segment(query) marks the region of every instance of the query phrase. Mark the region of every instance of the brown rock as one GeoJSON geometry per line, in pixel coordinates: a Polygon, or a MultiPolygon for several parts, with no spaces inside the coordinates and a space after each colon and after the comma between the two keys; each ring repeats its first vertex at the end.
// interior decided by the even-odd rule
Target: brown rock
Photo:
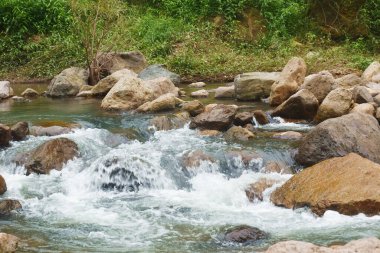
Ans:
{"type": "Polygon", "coordinates": [[[380,107],[378,108],[377,108],[375,116],[378,121],[380,122],[380,107]]]}
{"type": "Polygon", "coordinates": [[[210,111],[206,111],[200,114],[193,119],[189,127],[193,129],[196,128],[214,130],[222,131],[226,130],[231,126],[233,121],[236,114],[237,109],[235,106],[227,105],[220,104],[213,107],[210,111]]]}
{"type": "Polygon", "coordinates": [[[154,96],[154,98],[157,98],[162,95],[169,93],[171,93],[177,97],[179,96],[179,88],[177,88],[173,82],[169,78],[165,77],[158,77],[160,78],[151,79],[144,81],[144,85],[148,88],[151,88],[153,92],[154,96]]]}
{"type": "Polygon", "coordinates": [[[168,93],[163,95],[152,101],[147,102],[137,108],[138,113],[139,112],[157,112],[164,111],[173,110],[177,107],[175,106],[183,102],[175,96],[175,95],[171,93],[168,93]]]}
{"type": "Polygon", "coordinates": [[[286,131],[288,132],[277,133],[273,135],[273,138],[279,139],[290,140],[298,140],[302,139],[302,134],[298,132],[292,131],[286,131]]]}
{"type": "Polygon", "coordinates": [[[249,199],[250,202],[254,202],[254,200],[264,201],[263,200],[263,192],[267,189],[273,186],[277,182],[274,180],[263,178],[261,178],[261,179],[254,183],[250,185],[249,186],[245,191],[248,199],[249,199]]]}
{"type": "Polygon", "coordinates": [[[230,99],[235,98],[235,87],[233,86],[228,86],[226,87],[218,87],[215,91],[215,98],[218,99],[230,99]]]}
{"type": "Polygon", "coordinates": [[[204,162],[210,163],[214,163],[215,161],[213,157],[207,154],[201,150],[194,150],[196,151],[186,152],[182,158],[182,163],[185,168],[194,168],[198,167],[204,162]]]}
{"type": "Polygon", "coordinates": [[[185,111],[189,112],[192,117],[194,117],[198,115],[203,112],[204,112],[205,108],[205,106],[198,100],[192,100],[194,101],[187,102],[182,105],[182,109],[185,111]]]}
{"type": "Polygon", "coordinates": [[[176,129],[184,127],[184,125],[190,121],[190,115],[186,112],[182,112],[176,114],[172,116],[160,116],[153,118],[150,122],[152,126],[154,126],[157,131],[165,131],[173,129],[176,129]]]}
{"type": "Polygon", "coordinates": [[[2,199],[4,200],[0,200],[0,216],[3,215],[10,215],[12,211],[17,210],[22,208],[22,206],[19,201],[15,200],[7,199],[2,199]]]}
{"type": "Polygon", "coordinates": [[[0,174],[0,195],[4,194],[7,190],[7,188],[6,183],[4,179],[0,174]]]}
{"type": "Polygon", "coordinates": [[[224,240],[229,242],[240,243],[255,242],[255,241],[267,239],[269,235],[263,231],[260,230],[260,229],[248,226],[237,226],[227,231],[224,237],[224,240]]]}
{"type": "Polygon", "coordinates": [[[333,89],[340,88],[348,89],[353,88],[359,86],[364,86],[365,84],[365,83],[362,78],[361,78],[355,74],[349,74],[335,80],[335,85],[333,88],[333,89]]]}
{"type": "Polygon", "coordinates": [[[11,127],[11,131],[12,139],[16,141],[20,141],[25,139],[29,133],[29,126],[27,122],[18,122],[18,123],[11,127]]]}
{"type": "Polygon", "coordinates": [[[270,122],[269,117],[264,111],[260,110],[255,110],[253,113],[255,118],[257,122],[261,125],[269,124],[270,122]]]}
{"type": "Polygon", "coordinates": [[[7,147],[8,147],[11,140],[12,139],[11,130],[8,126],[1,124],[0,125],[0,148],[7,147]]]}
{"type": "Polygon", "coordinates": [[[267,162],[265,166],[263,171],[266,173],[271,173],[288,174],[293,174],[293,172],[290,167],[286,166],[285,164],[281,162],[270,161],[268,162],[267,162]]]}
{"type": "Polygon", "coordinates": [[[224,134],[224,138],[228,141],[234,142],[232,141],[238,141],[242,142],[252,140],[255,136],[252,132],[247,129],[240,126],[233,126],[224,134]]]}
{"type": "Polygon", "coordinates": [[[191,93],[191,97],[200,98],[205,98],[209,96],[209,92],[203,89],[201,90],[199,90],[191,93]]]}
{"type": "Polygon", "coordinates": [[[372,116],[374,116],[375,112],[375,108],[372,104],[368,103],[364,103],[362,104],[355,104],[354,108],[349,112],[352,113],[361,113],[368,114],[372,116]]]}
{"type": "Polygon", "coordinates": [[[302,171],[298,174],[294,176],[281,187],[271,194],[271,201],[276,205],[288,208],[295,208],[310,207],[313,212],[321,216],[328,210],[334,210],[346,215],[355,215],[359,213],[363,213],[367,215],[376,215],[380,214],[380,165],[373,162],[353,153],[343,157],[328,159],[302,171]]]}
{"type": "Polygon", "coordinates": [[[124,77],[137,77],[136,73],[128,69],[121,69],[102,79],[98,82],[95,86],[91,87],[91,94],[94,96],[100,97],[105,96],[120,79],[124,77]]]}
{"type": "Polygon", "coordinates": [[[373,62],[372,62],[364,72],[363,71],[362,78],[365,80],[371,82],[376,82],[376,76],[380,75],[380,63],[377,61],[373,62]]]}
{"type": "Polygon", "coordinates": [[[253,112],[242,112],[235,115],[234,124],[237,126],[244,126],[248,124],[252,123],[254,115],[253,112]]]}
{"type": "Polygon", "coordinates": [[[21,96],[25,98],[35,98],[39,96],[39,93],[33,89],[29,88],[26,89],[26,90],[21,93],[21,96]]]}
{"type": "Polygon", "coordinates": [[[349,113],[350,110],[353,104],[353,95],[351,91],[342,88],[338,88],[330,92],[320,106],[316,115],[315,119],[317,122],[321,122],[327,119],[339,117],[349,113]]]}
{"type": "Polygon", "coordinates": [[[219,131],[215,130],[203,130],[199,131],[199,134],[202,136],[207,136],[212,137],[217,136],[223,134],[219,131]]]}
{"type": "Polygon", "coordinates": [[[0,252],[5,253],[13,253],[17,251],[18,245],[18,244],[20,240],[18,237],[8,234],[4,233],[0,233],[0,252]]]}
{"type": "Polygon", "coordinates": [[[226,159],[229,160],[237,160],[235,159],[241,160],[244,166],[245,167],[249,167],[253,161],[253,163],[263,164],[262,163],[262,157],[257,153],[253,151],[243,150],[235,150],[225,153],[225,155],[226,159]]]}
{"type": "Polygon", "coordinates": [[[335,84],[335,80],[333,76],[330,72],[326,71],[323,71],[316,74],[313,74],[306,77],[304,82],[301,86],[300,89],[305,89],[310,91],[317,98],[319,103],[321,103],[324,99],[330,92],[335,84]]]}
{"type": "Polygon", "coordinates": [[[139,73],[143,70],[148,66],[147,62],[143,54],[137,51],[127,52],[105,53],[101,53],[97,58],[98,65],[101,66],[101,72],[105,74],[105,75],[109,75],[117,71],[124,69],[128,69],[134,71],[135,73],[139,73]]]}

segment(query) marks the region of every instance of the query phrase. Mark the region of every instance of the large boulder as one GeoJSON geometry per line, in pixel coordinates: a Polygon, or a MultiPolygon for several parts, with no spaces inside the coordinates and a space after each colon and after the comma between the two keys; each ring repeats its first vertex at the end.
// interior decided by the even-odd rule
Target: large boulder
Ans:
{"type": "Polygon", "coordinates": [[[172,72],[166,69],[164,65],[160,64],[157,64],[149,66],[141,72],[138,76],[141,79],[146,80],[150,80],[162,77],[165,77],[169,79],[176,85],[180,84],[181,80],[179,75],[172,72]]]}
{"type": "Polygon", "coordinates": [[[18,237],[8,234],[4,233],[0,233],[0,252],[5,253],[13,253],[17,251],[18,245],[18,244],[20,240],[18,237]]]}
{"type": "Polygon", "coordinates": [[[340,88],[348,89],[353,88],[359,86],[364,86],[365,84],[364,80],[360,77],[355,74],[349,74],[344,76],[343,76],[335,80],[335,85],[333,88],[333,89],[340,88]]]}
{"type": "Polygon", "coordinates": [[[380,128],[379,124],[375,118],[367,114],[357,113],[353,113],[341,117],[327,120],[320,124],[310,131],[302,141],[298,149],[298,152],[295,157],[296,161],[302,165],[312,165],[324,160],[334,157],[344,156],[349,153],[354,152],[359,154],[375,162],[380,163],[380,128]]]}
{"type": "Polygon", "coordinates": [[[252,132],[247,129],[240,126],[233,126],[224,134],[224,138],[228,141],[235,142],[233,141],[238,141],[242,142],[252,140],[255,136],[252,132]]]}
{"type": "Polygon", "coordinates": [[[325,253],[370,253],[378,253],[380,246],[380,240],[374,237],[372,238],[368,238],[352,241],[343,246],[338,246],[336,245],[329,247],[318,246],[311,243],[298,241],[286,241],[277,243],[268,248],[269,249],[263,253],[325,253]]]}
{"type": "Polygon", "coordinates": [[[355,215],[362,213],[369,215],[380,215],[380,165],[362,157],[354,152],[343,157],[334,158],[323,161],[309,168],[305,169],[298,174],[294,176],[281,187],[272,193],[271,200],[275,205],[282,206],[288,208],[296,208],[309,207],[316,214],[321,216],[328,210],[333,210],[346,215],[355,215]]]}
{"type": "Polygon", "coordinates": [[[235,98],[235,87],[233,86],[227,86],[225,87],[218,87],[215,91],[215,98],[218,99],[227,99],[235,98]]]}
{"type": "Polygon", "coordinates": [[[316,115],[315,119],[317,122],[321,122],[327,119],[339,117],[348,113],[353,105],[353,92],[349,90],[342,88],[337,88],[329,93],[320,106],[316,115]]]}
{"type": "Polygon", "coordinates": [[[238,226],[230,229],[225,233],[224,240],[228,242],[241,243],[249,243],[247,242],[253,243],[256,241],[267,239],[269,235],[263,231],[257,228],[243,225],[242,226],[238,226]]]}
{"type": "Polygon", "coordinates": [[[0,175],[0,195],[4,194],[7,190],[7,186],[4,178],[0,175]]]}
{"type": "Polygon", "coordinates": [[[1,124],[0,125],[0,148],[9,146],[10,141],[12,140],[11,129],[11,128],[5,125],[1,124]]]}
{"type": "Polygon", "coordinates": [[[302,89],[295,94],[291,96],[284,102],[280,105],[272,112],[272,116],[277,116],[285,118],[296,119],[309,119],[307,120],[313,119],[316,114],[318,110],[319,104],[318,99],[314,96],[312,92],[306,89],[302,89]]]}
{"type": "Polygon", "coordinates": [[[158,78],[157,78],[145,81],[144,83],[146,87],[151,88],[154,94],[155,98],[156,98],[167,93],[171,93],[175,95],[177,98],[179,95],[179,90],[169,78],[165,77],[160,77],[158,78]]]}
{"type": "Polygon", "coordinates": [[[100,96],[105,96],[120,79],[124,77],[137,77],[136,73],[128,69],[121,69],[102,79],[94,86],[92,87],[91,91],[91,95],[102,97],[100,96]]]}
{"type": "Polygon", "coordinates": [[[17,123],[11,127],[11,131],[12,139],[15,141],[21,141],[25,139],[29,133],[29,126],[27,122],[19,122],[17,123]]]}
{"type": "Polygon", "coordinates": [[[82,86],[87,85],[89,75],[87,70],[80,68],[75,67],[71,67],[62,71],[61,73],[53,78],[47,90],[46,95],[52,97],[65,97],[76,96],[79,92],[82,86]]]}
{"type": "Polygon", "coordinates": [[[354,101],[359,104],[364,103],[370,103],[374,101],[374,100],[368,88],[367,88],[363,86],[357,86],[359,87],[355,87],[353,90],[354,101]]]}
{"type": "Polygon", "coordinates": [[[195,128],[215,130],[223,131],[227,130],[231,126],[237,111],[237,106],[219,104],[213,107],[210,111],[206,111],[198,115],[191,121],[190,128],[195,128]]]}
{"type": "Polygon", "coordinates": [[[28,176],[30,173],[45,174],[49,174],[50,171],[54,169],[57,170],[61,170],[65,163],[79,155],[78,147],[76,143],[66,138],[58,138],[46,142],[42,144],[30,152],[25,160],[25,166],[28,176]]]}
{"type": "Polygon", "coordinates": [[[13,90],[10,85],[10,82],[8,81],[0,81],[0,100],[3,99],[5,99],[13,96],[14,94],[13,90]]]}
{"type": "Polygon", "coordinates": [[[365,80],[369,82],[378,82],[380,79],[380,62],[376,61],[372,63],[371,63],[367,69],[363,72],[362,77],[365,80]]]}
{"type": "Polygon", "coordinates": [[[101,72],[105,75],[109,75],[123,69],[128,69],[136,73],[139,73],[148,66],[147,62],[143,54],[137,51],[133,51],[131,52],[124,52],[104,53],[100,54],[97,58],[98,65],[101,66],[101,72]]]}
{"type": "Polygon", "coordinates": [[[205,106],[198,100],[192,100],[194,101],[187,102],[182,105],[182,108],[183,110],[188,112],[193,117],[197,116],[198,115],[203,112],[204,112],[205,108],[205,106]]]}
{"type": "Polygon", "coordinates": [[[281,73],[277,72],[253,72],[251,73],[247,73],[241,74],[235,77],[234,83],[236,98],[239,100],[247,101],[254,100],[258,100],[262,98],[266,98],[270,95],[271,87],[278,79],[281,73]]]}
{"type": "Polygon", "coordinates": [[[7,199],[4,199],[0,200],[0,216],[3,215],[9,215],[13,212],[12,211],[21,209],[22,207],[21,203],[17,200],[7,199]]]}
{"type": "Polygon", "coordinates": [[[318,100],[320,104],[330,92],[335,84],[335,80],[333,76],[330,72],[326,71],[323,71],[316,74],[313,74],[306,77],[303,84],[301,85],[300,89],[305,89],[311,91],[318,100]]]}
{"type": "Polygon", "coordinates": [[[163,95],[152,101],[147,102],[137,108],[138,113],[139,112],[157,112],[170,110],[174,110],[177,104],[178,105],[183,101],[177,98],[174,94],[170,93],[168,93],[163,95]]]}
{"type": "Polygon", "coordinates": [[[294,57],[286,64],[278,80],[272,85],[271,90],[269,101],[272,106],[276,106],[279,105],[285,101],[299,89],[300,85],[302,85],[304,81],[307,69],[305,61],[302,58],[294,57]]]}

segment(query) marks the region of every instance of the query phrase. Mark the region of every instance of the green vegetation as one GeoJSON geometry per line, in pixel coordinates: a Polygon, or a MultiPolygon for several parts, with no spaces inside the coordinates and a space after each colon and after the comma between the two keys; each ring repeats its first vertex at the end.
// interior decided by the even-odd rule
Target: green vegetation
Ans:
{"type": "MultiPolygon", "coordinates": [[[[108,36],[102,41],[103,47],[118,51],[139,50],[144,53],[150,63],[165,63],[172,69],[189,78],[202,79],[224,79],[233,77],[237,73],[259,70],[280,70],[291,56],[303,56],[308,64],[310,73],[324,69],[334,69],[342,73],[364,69],[371,61],[380,59],[380,0],[194,0],[125,0],[112,6],[120,12],[118,23],[107,29],[108,36]]],[[[86,66],[88,59],[76,26],[78,19],[68,0],[1,0],[0,8],[0,78],[15,79],[25,79],[51,77],[70,65],[86,66]]],[[[98,0],[77,0],[82,3],[93,3],[98,0]]]]}

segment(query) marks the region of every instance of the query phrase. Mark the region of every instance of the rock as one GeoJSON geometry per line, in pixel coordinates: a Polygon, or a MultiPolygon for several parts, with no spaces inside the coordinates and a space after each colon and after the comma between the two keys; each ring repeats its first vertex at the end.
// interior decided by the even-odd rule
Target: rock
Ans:
{"type": "Polygon", "coordinates": [[[302,139],[302,134],[298,132],[292,131],[286,131],[288,132],[277,133],[273,135],[273,138],[279,139],[290,140],[298,140],[302,139]]]}
{"type": "Polygon", "coordinates": [[[272,116],[277,116],[285,118],[296,119],[313,119],[316,114],[318,110],[319,103],[317,98],[313,94],[313,93],[306,89],[302,89],[290,97],[284,102],[280,105],[272,112],[272,116]]]}
{"type": "Polygon", "coordinates": [[[258,124],[262,125],[269,124],[270,122],[269,116],[263,111],[261,110],[255,110],[253,113],[256,120],[258,124]]]}
{"type": "Polygon", "coordinates": [[[0,233],[0,252],[5,253],[13,253],[17,251],[18,245],[18,244],[20,240],[18,237],[8,234],[4,233],[0,233]]]}
{"type": "Polygon", "coordinates": [[[363,86],[359,86],[354,88],[353,93],[354,101],[359,104],[365,103],[369,103],[374,101],[374,100],[371,94],[367,88],[363,86]]]}
{"type": "Polygon", "coordinates": [[[254,200],[264,201],[263,200],[263,192],[267,189],[273,186],[277,182],[274,180],[263,178],[261,178],[256,182],[250,185],[249,186],[245,191],[246,195],[250,202],[254,202],[254,200]]]}
{"type": "Polygon", "coordinates": [[[378,108],[377,108],[375,116],[378,121],[380,122],[380,107],[378,108]]]}
{"type": "Polygon", "coordinates": [[[263,171],[263,172],[267,173],[271,173],[288,174],[293,174],[293,171],[285,164],[281,162],[271,161],[270,161],[266,163],[264,168],[263,171]]]}
{"type": "Polygon", "coordinates": [[[87,85],[89,75],[87,70],[80,68],[75,67],[71,67],[62,71],[59,75],[55,76],[48,87],[46,95],[52,97],[63,97],[76,96],[79,92],[82,86],[87,85]]]}
{"type": "MultiPolygon", "coordinates": [[[[243,166],[246,168],[251,169],[251,168],[256,165],[260,165],[257,167],[262,167],[262,157],[257,153],[253,151],[245,150],[231,150],[233,151],[228,151],[225,155],[226,159],[231,161],[241,161],[243,166]]],[[[252,169],[259,169],[256,167],[252,169]]]]}
{"type": "Polygon", "coordinates": [[[85,91],[81,91],[75,96],[78,97],[86,98],[94,96],[91,90],[87,90],[85,91]]]}
{"type": "Polygon", "coordinates": [[[29,128],[30,134],[30,135],[35,136],[53,136],[70,133],[72,130],[71,128],[58,126],[45,127],[37,126],[33,126],[29,128]]]}
{"type": "Polygon", "coordinates": [[[254,138],[255,137],[253,133],[247,129],[240,126],[233,126],[224,134],[224,138],[228,141],[240,141],[242,142],[250,140],[254,138]]]}
{"type": "Polygon", "coordinates": [[[199,135],[204,136],[213,137],[218,136],[222,134],[220,131],[216,130],[201,130],[197,133],[199,133],[199,135]]]}
{"type": "Polygon", "coordinates": [[[0,148],[7,147],[8,147],[11,140],[12,139],[11,130],[8,126],[1,124],[0,125],[0,148]]]}
{"type": "Polygon", "coordinates": [[[353,253],[357,252],[364,253],[378,253],[380,246],[380,239],[374,238],[368,238],[352,241],[343,246],[332,246],[328,248],[326,247],[317,246],[313,244],[307,242],[295,241],[286,241],[277,243],[268,248],[269,249],[263,253],[290,253],[288,252],[296,253],[353,253]]]}
{"type": "Polygon", "coordinates": [[[317,122],[321,122],[327,119],[339,117],[346,114],[350,111],[351,107],[353,104],[353,95],[351,91],[342,88],[338,88],[330,92],[320,106],[317,113],[315,119],[317,122]]]}
{"type": "Polygon", "coordinates": [[[235,98],[235,88],[234,86],[231,86],[227,87],[218,87],[215,91],[215,98],[218,99],[229,98],[227,99],[235,98]]]}
{"type": "Polygon", "coordinates": [[[27,122],[18,122],[18,123],[11,127],[11,131],[12,139],[15,141],[21,141],[25,139],[29,133],[29,126],[27,122]]]}
{"type": "Polygon", "coordinates": [[[254,72],[250,73],[246,73],[236,76],[234,82],[236,98],[243,101],[260,100],[261,98],[265,98],[270,95],[271,87],[278,79],[281,73],[278,72],[254,72]]]}
{"type": "Polygon", "coordinates": [[[374,98],[374,102],[379,106],[380,106],[380,93],[378,96],[377,94],[374,98]]]}
{"type": "Polygon", "coordinates": [[[170,93],[174,94],[177,98],[179,95],[179,88],[177,88],[171,80],[165,77],[160,77],[158,78],[149,80],[144,82],[145,86],[152,89],[155,96],[155,98],[157,98],[162,95],[169,93],[170,93]]]}
{"type": "Polygon", "coordinates": [[[137,77],[136,73],[128,69],[121,69],[102,79],[94,86],[92,87],[91,91],[94,97],[95,96],[100,97],[105,96],[120,79],[124,77],[137,77]]]}
{"type": "Polygon", "coordinates": [[[209,104],[205,106],[205,108],[204,112],[210,112],[219,104],[209,104]]]}
{"type": "Polygon", "coordinates": [[[150,102],[147,102],[137,108],[138,113],[139,112],[157,112],[170,110],[174,110],[176,106],[182,102],[184,102],[182,100],[178,99],[175,95],[171,93],[167,93],[150,102]]]}
{"type": "Polygon", "coordinates": [[[109,75],[123,69],[128,69],[136,73],[139,73],[147,67],[147,62],[143,54],[137,51],[133,51],[131,52],[126,52],[104,53],[100,54],[97,58],[98,65],[101,66],[101,72],[105,74],[105,75],[109,75]]]}
{"type": "Polygon", "coordinates": [[[13,96],[11,99],[16,102],[23,103],[27,102],[31,102],[32,101],[23,97],[17,96],[13,96]]]}
{"type": "Polygon", "coordinates": [[[4,194],[7,190],[7,188],[6,183],[4,179],[0,174],[0,195],[4,194]]]}
{"type": "Polygon", "coordinates": [[[214,163],[215,161],[215,159],[211,156],[207,154],[201,150],[196,150],[194,151],[188,152],[183,155],[182,160],[182,165],[186,168],[194,168],[198,167],[203,163],[214,163]]]}
{"type": "Polygon", "coordinates": [[[198,100],[192,100],[194,101],[187,102],[182,105],[182,109],[185,111],[189,112],[192,117],[194,117],[198,115],[203,112],[204,112],[205,108],[205,106],[198,100]]]}
{"type": "Polygon", "coordinates": [[[150,80],[162,77],[165,77],[169,79],[176,85],[180,84],[181,83],[180,76],[168,70],[163,66],[165,65],[156,64],[154,65],[149,66],[141,72],[138,76],[138,78],[145,80],[150,80]]]}
{"type": "Polygon", "coordinates": [[[55,169],[59,171],[63,169],[63,165],[74,158],[79,155],[78,147],[76,143],[66,138],[58,138],[46,142],[42,144],[30,152],[30,154],[26,160],[25,167],[27,171],[27,175],[32,173],[43,174],[49,174],[51,170],[55,169]]]}
{"type": "Polygon", "coordinates": [[[313,74],[306,77],[304,82],[301,86],[300,89],[304,89],[309,90],[318,100],[320,104],[330,92],[335,84],[335,80],[333,76],[330,72],[326,71],[323,71],[316,74],[313,74]]]}
{"type": "Polygon", "coordinates": [[[80,92],[87,91],[91,91],[94,86],[88,85],[85,85],[81,86],[81,87],[79,91],[80,92]]]}
{"type": "Polygon", "coordinates": [[[209,92],[203,89],[201,90],[199,90],[191,93],[191,97],[200,98],[204,97],[205,98],[209,96],[209,92]]]}
{"type": "Polygon", "coordinates": [[[244,126],[248,124],[252,123],[254,115],[253,112],[242,112],[235,115],[234,124],[237,126],[244,126]]]}
{"type": "Polygon", "coordinates": [[[362,78],[361,78],[355,74],[349,74],[335,80],[335,85],[333,88],[333,89],[340,88],[348,89],[353,88],[359,86],[364,86],[365,84],[362,78]]]}
{"type": "Polygon", "coordinates": [[[198,115],[191,121],[190,128],[194,129],[195,128],[214,130],[223,131],[227,130],[231,126],[237,111],[237,109],[235,106],[219,104],[213,107],[210,111],[206,111],[198,115]]]}
{"type": "Polygon", "coordinates": [[[372,104],[368,103],[363,103],[365,104],[356,104],[352,110],[351,109],[350,113],[361,113],[368,114],[372,116],[376,115],[375,114],[375,108],[372,104]]]}
{"type": "Polygon", "coordinates": [[[0,81],[0,100],[3,99],[5,99],[13,96],[14,94],[13,90],[10,86],[10,82],[8,81],[0,81]]]}
{"type": "Polygon", "coordinates": [[[379,75],[380,75],[380,63],[377,61],[374,62],[372,62],[367,69],[363,72],[362,77],[365,80],[369,82],[377,82],[376,78],[373,78],[379,75]]]}
{"type": "Polygon", "coordinates": [[[39,96],[39,93],[38,92],[31,88],[27,88],[26,90],[21,93],[21,96],[25,98],[35,98],[39,96]]]}
{"type": "Polygon", "coordinates": [[[242,243],[255,242],[255,241],[267,239],[269,235],[263,231],[257,228],[248,226],[238,226],[229,230],[225,233],[224,240],[230,242],[238,243],[242,243]]]}
{"type": "Polygon", "coordinates": [[[352,152],[358,153],[364,157],[376,162],[380,163],[380,126],[374,117],[366,114],[358,113],[353,113],[337,118],[327,120],[311,130],[301,142],[295,157],[296,161],[302,165],[312,165],[324,160],[334,157],[340,157],[352,152]]]}
{"type": "Polygon", "coordinates": [[[299,89],[299,86],[303,84],[305,78],[306,72],[306,68],[307,70],[306,64],[302,58],[294,57],[286,64],[278,80],[272,85],[271,90],[269,101],[272,106],[276,106],[281,104],[284,102],[299,89]]]}
{"type": "Polygon", "coordinates": [[[379,185],[380,179],[380,165],[362,157],[354,152],[343,157],[328,159],[302,171],[298,174],[294,176],[281,187],[271,194],[271,201],[276,205],[288,208],[295,208],[310,207],[313,212],[321,216],[328,210],[333,210],[346,215],[355,215],[362,213],[369,215],[376,215],[380,214],[380,189],[379,185]]]}
{"type": "Polygon", "coordinates": [[[192,83],[188,85],[189,87],[194,88],[202,88],[206,86],[206,83],[202,82],[194,82],[196,83],[192,83]]]}
{"type": "Polygon", "coordinates": [[[5,199],[1,199],[3,200],[0,200],[0,216],[3,215],[10,215],[12,211],[21,209],[22,207],[22,206],[18,200],[5,199]]]}
{"type": "Polygon", "coordinates": [[[167,116],[160,116],[153,118],[150,122],[151,125],[154,126],[157,131],[165,131],[173,129],[176,129],[184,127],[184,125],[190,121],[190,117],[189,113],[185,112],[181,112],[176,114],[171,117],[167,116]]]}

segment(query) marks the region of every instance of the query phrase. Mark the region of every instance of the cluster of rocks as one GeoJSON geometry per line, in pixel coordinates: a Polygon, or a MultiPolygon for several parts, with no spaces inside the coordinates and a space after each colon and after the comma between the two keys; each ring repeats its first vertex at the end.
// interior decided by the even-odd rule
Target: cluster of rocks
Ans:
{"type": "Polygon", "coordinates": [[[21,97],[19,96],[15,96],[15,94],[13,90],[9,81],[0,81],[0,101],[1,103],[3,99],[4,100],[11,98],[16,101],[27,101],[28,99],[32,99],[36,98],[41,95],[38,92],[31,88],[27,88],[26,90],[21,93],[21,97]]]}

